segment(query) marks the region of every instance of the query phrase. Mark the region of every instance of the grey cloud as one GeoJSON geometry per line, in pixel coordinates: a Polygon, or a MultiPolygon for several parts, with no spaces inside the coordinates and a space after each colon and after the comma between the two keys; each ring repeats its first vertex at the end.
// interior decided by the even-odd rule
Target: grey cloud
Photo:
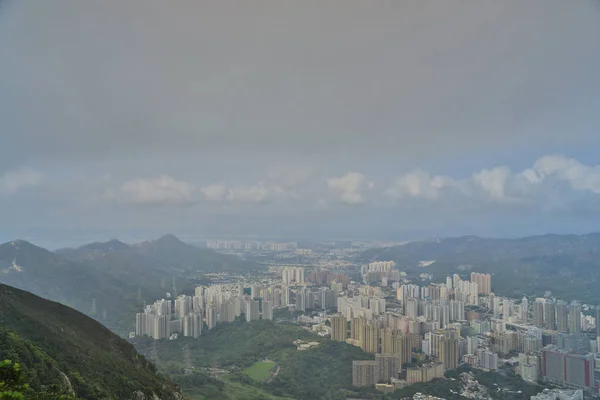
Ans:
{"type": "Polygon", "coordinates": [[[0,194],[10,195],[15,193],[21,189],[27,187],[32,187],[39,186],[42,182],[43,177],[41,173],[37,171],[29,169],[22,169],[14,171],[8,172],[1,176],[0,177],[0,194]]]}
{"type": "MultiPolygon", "coordinates": [[[[478,2],[456,1],[445,4],[435,1],[382,3],[357,1],[253,2],[180,2],[177,7],[160,0],[105,1],[96,3],[60,0],[51,2],[17,1],[3,11],[0,39],[3,62],[0,66],[0,117],[8,134],[0,151],[7,159],[19,156],[25,162],[43,157],[98,159],[127,157],[133,152],[143,152],[149,157],[173,160],[198,157],[220,162],[239,157],[259,165],[256,155],[285,161],[307,151],[326,163],[328,158],[350,163],[360,154],[364,163],[400,153],[405,162],[417,162],[425,154],[453,154],[491,143],[508,146],[528,140],[566,140],[561,134],[567,120],[584,119],[596,109],[600,62],[600,15],[597,2],[529,1],[478,2]]],[[[571,142],[590,133],[585,127],[572,128],[571,142]]]]}
{"type": "Polygon", "coordinates": [[[167,175],[163,174],[155,178],[147,179],[136,179],[124,182],[116,191],[110,186],[103,195],[104,199],[136,204],[167,205],[177,205],[192,203],[195,189],[194,185],[184,181],[179,181],[167,175]]]}
{"type": "Polygon", "coordinates": [[[515,216],[519,224],[547,222],[544,212],[562,211],[564,218],[553,226],[577,226],[565,216],[577,206],[589,208],[599,190],[597,167],[567,158],[538,158],[542,154],[581,152],[599,145],[600,73],[600,5],[597,1],[529,0],[439,2],[434,0],[375,2],[357,0],[255,1],[180,1],[175,5],[161,0],[49,1],[23,0],[4,2],[0,14],[0,164],[0,191],[13,195],[0,197],[0,217],[7,226],[36,225],[166,230],[181,227],[219,232],[241,229],[285,232],[310,232],[325,225],[333,232],[395,231],[396,222],[407,229],[429,227],[449,232],[451,226],[491,232],[515,216]],[[37,187],[14,183],[35,181],[9,175],[19,170],[44,171],[44,178],[37,187]],[[281,224],[269,223],[275,215],[281,224]]]}

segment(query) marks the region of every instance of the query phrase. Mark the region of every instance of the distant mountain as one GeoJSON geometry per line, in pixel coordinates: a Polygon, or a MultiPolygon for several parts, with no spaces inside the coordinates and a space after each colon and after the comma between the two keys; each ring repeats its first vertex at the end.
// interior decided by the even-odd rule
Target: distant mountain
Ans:
{"type": "Polygon", "coordinates": [[[143,307],[143,300],[150,302],[165,296],[167,292],[172,292],[172,283],[175,278],[179,292],[192,289],[193,285],[188,278],[201,276],[205,272],[224,272],[247,273],[259,268],[258,264],[183,243],[173,235],[167,235],[157,240],[131,245],[115,240],[102,243],[96,242],[74,249],[62,249],[54,253],[22,240],[0,244],[0,282],[34,293],[45,298],[63,303],[102,321],[106,325],[123,336],[133,328],[134,314],[143,307]]]}
{"type": "Polygon", "coordinates": [[[61,304],[46,300],[27,292],[8,286],[0,284],[0,353],[3,358],[20,363],[27,381],[34,391],[41,390],[53,385],[59,387],[62,392],[68,393],[82,399],[93,399],[182,400],[183,396],[178,388],[169,380],[157,374],[155,367],[140,355],[131,344],[115,335],[102,325],[83,314],[61,304]]]}
{"type": "Polygon", "coordinates": [[[141,286],[145,292],[158,296],[165,291],[160,289],[160,280],[170,276],[166,274],[160,274],[150,269],[142,275],[137,267],[129,274],[123,263],[115,264],[109,262],[109,257],[102,257],[92,260],[69,260],[23,240],[17,240],[0,245],[0,282],[28,291],[45,298],[63,303],[96,318],[101,319],[110,327],[124,334],[131,328],[132,313],[141,306],[137,300],[137,291],[141,286]]]}
{"type": "Polygon", "coordinates": [[[236,256],[223,254],[217,252],[209,249],[202,249],[192,245],[184,243],[171,233],[156,240],[143,242],[134,246],[134,248],[138,253],[147,257],[158,261],[173,269],[181,271],[191,270],[193,271],[247,273],[261,268],[258,264],[244,260],[236,256]]]}
{"type": "Polygon", "coordinates": [[[130,249],[130,246],[116,239],[114,239],[107,242],[96,242],[85,245],[75,249],[67,248],[56,250],[56,254],[69,258],[76,259],[85,259],[117,252],[125,251],[130,249]]]}
{"type": "Polygon", "coordinates": [[[600,293],[596,290],[600,280],[600,232],[584,235],[560,235],[552,234],[512,239],[494,239],[472,236],[406,243],[405,245],[379,249],[371,249],[362,253],[361,258],[363,262],[378,260],[395,260],[399,268],[414,276],[424,272],[433,273],[434,280],[441,281],[448,274],[458,273],[464,276],[470,271],[488,272],[494,274],[492,281],[492,288],[495,293],[515,296],[532,295],[542,295],[549,289],[553,295],[570,299],[578,299],[592,303],[600,303],[600,293]],[[425,268],[419,265],[419,261],[436,261],[425,268]]]}
{"type": "Polygon", "coordinates": [[[202,249],[183,242],[174,235],[168,234],[157,239],[131,245],[126,244],[117,240],[112,240],[108,242],[97,242],[85,245],[75,249],[59,249],[56,253],[61,256],[73,260],[96,260],[103,257],[110,257],[113,264],[119,264],[118,259],[130,260],[135,259],[137,264],[144,268],[148,266],[166,273],[177,273],[189,271],[247,273],[261,268],[257,263],[244,260],[236,256],[222,254],[208,249],[202,249]]]}

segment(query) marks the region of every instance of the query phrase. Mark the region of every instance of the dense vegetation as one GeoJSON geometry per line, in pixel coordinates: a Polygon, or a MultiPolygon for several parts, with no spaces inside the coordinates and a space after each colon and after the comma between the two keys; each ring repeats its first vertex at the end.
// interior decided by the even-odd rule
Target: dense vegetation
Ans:
{"type": "MultiPolygon", "coordinates": [[[[183,338],[173,341],[163,340],[158,342],[158,355],[162,366],[169,365],[169,362],[179,362],[184,359],[184,348],[189,348],[192,364],[196,367],[210,367],[215,368],[232,367],[245,368],[268,357],[272,352],[282,349],[291,349],[296,352],[296,347],[292,342],[298,339],[319,340],[318,336],[295,325],[278,323],[266,320],[260,320],[249,323],[240,320],[229,324],[219,324],[215,329],[203,331],[202,336],[198,339],[183,338]]],[[[150,354],[151,338],[136,338],[133,342],[142,354],[150,354]]]]}
{"type": "Polygon", "coordinates": [[[183,243],[171,234],[159,239],[131,246],[115,240],[104,243],[95,243],[76,249],[64,249],[54,253],[21,240],[0,245],[0,282],[29,291],[43,297],[63,303],[97,319],[117,333],[125,335],[134,328],[134,314],[142,308],[144,301],[150,302],[165,296],[165,292],[172,292],[172,283],[175,278],[178,292],[193,290],[194,285],[187,279],[191,275],[217,271],[248,272],[258,268],[257,264],[243,260],[235,256],[223,255],[207,249],[202,249],[183,243]]]}
{"type": "Polygon", "coordinates": [[[600,304],[600,293],[596,290],[600,279],[600,234],[579,235],[547,235],[513,239],[489,239],[469,236],[465,237],[409,243],[405,245],[381,249],[368,250],[362,254],[363,261],[382,260],[393,260],[397,262],[398,268],[407,272],[412,278],[423,272],[434,274],[434,281],[442,282],[448,274],[458,273],[464,277],[472,271],[493,273],[492,285],[495,293],[512,297],[519,297],[525,295],[543,295],[547,291],[551,291],[554,296],[568,300],[574,299],[593,304],[600,304]],[[435,260],[436,262],[426,267],[419,267],[419,261],[435,260]]]}
{"type": "Polygon", "coordinates": [[[43,388],[34,388],[29,385],[19,363],[15,363],[10,360],[2,360],[0,363],[0,399],[7,399],[22,400],[26,399],[33,400],[77,400],[74,396],[69,388],[62,388],[58,385],[49,385],[43,388]]]}
{"type": "Polygon", "coordinates": [[[157,374],[154,366],[137,353],[134,347],[94,320],[61,304],[42,299],[32,294],[0,284],[0,359],[9,360],[20,365],[25,382],[34,390],[41,392],[45,391],[50,387],[57,387],[83,399],[128,399],[136,392],[143,393],[147,398],[156,393],[163,400],[182,398],[177,387],[167,379],[157,374]]]}
{"type": "MultiPolygon", "coordinates": [[[[192,365],[197,368],[212,368],[225,369],[219,377],[224,384],[224,393],[230,393],[231,384],[238,389],[242,386],[248,389],[259,389],[274,396],[298,399],[310,399],[329,398],[340,390],[352,388],[352,360],[373,359],[373,355],[365,353],[357,347],[324,339],[297,325],[262,320],[249,323],[238,321],[231,324],[220,324],[213,330],[205,332],[198,340],[183,338],[174,341],[162,341],[157,344],[159,367],[181,384],[185,392],[203,393],[207,388],[198,388],[185,382],[183,361],[185,349],[189,349],[192,365]],[[244,369],[264,359],[273,360],[279,367],[279,374],[269,383],[256,382],[243,373],[244,369]],[[320,342],[317,347],[304,351],[298,351],[292,342],[298,339],[320,342]]],[[[152,346],[149,339],[135,338],[135,344],[143,354],[150,354],[152,346]]]]}

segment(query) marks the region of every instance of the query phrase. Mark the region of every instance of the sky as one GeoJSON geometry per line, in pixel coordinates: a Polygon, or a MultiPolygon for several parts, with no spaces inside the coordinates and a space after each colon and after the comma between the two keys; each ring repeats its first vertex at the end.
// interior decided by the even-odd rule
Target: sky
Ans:
{"type": "Polygon", "coordinates": [[[470,234],[499,237],[547,233],[583,233],[600,229],[600,3],[596,1],[526,0],[438,2],[434,0],[378,1],[346,0],[264,1],[138,0],[73,1],[0,0],[0,241],[22,238],[48,243],[142,237],[170,232],[189,238],[411,239],[470,234]]]}

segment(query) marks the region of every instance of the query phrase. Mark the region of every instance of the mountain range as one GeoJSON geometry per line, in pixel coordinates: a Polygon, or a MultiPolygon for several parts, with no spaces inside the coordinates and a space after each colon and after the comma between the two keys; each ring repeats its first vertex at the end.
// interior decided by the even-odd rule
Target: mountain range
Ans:
{"type": "MultiPolygon", "coordinates": [[[[19,364],[25,381],[30,387],[25,398],[38,398],[38,392],[46,392],[50,389],[76,399],[155,400],[184,400],[179,388],[167,378],[157,374],[155,366],[138,353],[132,345],[119,337],[98,322],[77,311],[58,303],[43,299],[30,293],[0,283],[0,353],[3,359],[19,364]]],[[[51,399],[60,398],[57,393],[56,397],[39,397],[51,399]]]]}
{"type": "Polygon", "coordinates": [[[171,234],[155,240],[134,244],[128,244],[115,240],[93,243],[74,249],[63,249],[52,252],[22,240],[17,240],[0,245],[0,282],[26,290],[45,298],[60,302],[98,319],[115,331],[124,334],[131,330],[135,312],[143,307],[143,302],[163,297],[173,289],[172,282],[176,281],[178,291],[193,290],[194,284],[187,278],[200,277],[207,272],[247,273],[261,269],[258,264],[234,256],[221,254],[207,249],[203,249],[184,243],[171,234]]]}
{"type": "Polygon", "coordinates": [[[562,235],[552,234],[512,239],[495,239],[472,236],[412,242],[399,246],[368,250],[361,254],[361,261],[388,260],[396,261],[398,268],[415,277],[423,273],[433,274],[435,281],[443,281],[447,275],[456,273],[465,277],[472,271],[492,273],[492,289],[496,294],[518,297],[525,295],[532,296],[543,296],[548,290],[554,296],[568,300],[579,300],[593,304],[600,304],[600,294],[597,290],[597,286],[600,281],[600,232],[583,235],[562,235]],[[423,261],[436,261],[432,263],[420,263],[423,261]]]}

